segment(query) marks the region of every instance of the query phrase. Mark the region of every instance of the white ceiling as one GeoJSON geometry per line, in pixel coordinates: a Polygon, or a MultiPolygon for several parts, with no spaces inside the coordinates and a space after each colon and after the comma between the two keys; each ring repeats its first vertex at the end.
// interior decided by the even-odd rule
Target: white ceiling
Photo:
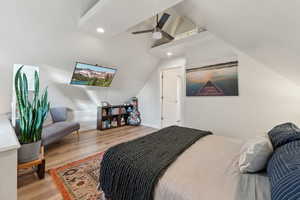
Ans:
{"type": "Polygon", "coordinates": [[[124,32],[117,37],[104,40],[91,36],[78,30],[78,21],[82,13],[83,5],[81,0],[53,0],[49,1],[31,0],[22,1],[18,0],[9,0],[1,3],[0,10],[1,16],[0,23],[3,28],[0,29],[0,87],[1,91],[0,106],[0,113],[7,112],[10,110],[10,101],[12,90],[12,66],[17,63],[21,64],[34,65],[40,66],[43,86],[48,85],[52,105],[56,105],[67,106],[76,109],[90,109],[95,110],[95,106],[99,105],[101,100],[106,100],[115,104],[120,103],[137,94],[147,80],[148,76],[156,67],[158,59],[150,55],[148,51],[150,44],[147,40],[148,36],[135,37],[130,34],[124,32]],[[74,67],[76,61],[107,66],[116,68],[118,71],[110,88],[87,87],[80,87],[69,85],[74,67]]]}
{"type": "Polygon", "coordinates": [[[208,30],[227,42],[269,67],[297,83],[300,84],[300,58],[299,54],[300,50],[300,1],[296,0],[283,1],[281,0],[228,0],[224,1],[216,0],[187,0],[175,8],[198,24],[206,24],[208,30]]]}
{"type": "MultiPolygon", "coordinates": [[[[54,91],[62,97],[68,98],[68,101],[60,101],[56,98],[60,102],[68,102],[81,101],[89,102],[95,104],[97,99],[111,98],[112,102],[121,101],[136,94],[143,86],[150,74],[154,70],[159,59],[148,53],[151,43],[148,35],[136,37],[126,32],[127,29],[150,17],[155,13],[163,10],[181,0],[133,0],[103,0],[103,12],[84,18],[89,25],[88,19],[96,20],[91,30],[95,31],[96,26],[103,26],[109,34],[118,35],[112,38],[98,39],[80,31],[77,26],[82,14],[98,0],[53,0],[49,1],[31,0],[10,0],[1,2],[0,11],[1,15],[0,22],[3,27],[0,31],[0,80],[2,95],[0,99],[0,113],[9,110],[10,105],[11,87],[2,87],[12,82],[11,71],[12,65],[16,63],[45,66],[50,71],[46,76],[54,91]],[[111,88],[106,91],[99,88],[88,88],[70,87],[68,83],[76,61],[80,61],[109,66],[114,66],[119,70],[111,88]],[[111,28],[112,23],[118,26],[111,28]],[[118,5],[117,9],[112,7],[118,5]]],[[[242,0],[186,0],[175,8],[178,12],[190,18],[199,25],[205,25],[209,31],[266,65],[299,84],[300,64],[300,13],[298,9],[300,5],[300,1],[296,0],[283,1],[279,0],[254,0],[250,1],[242,0]]]]}
{"type": "Polygon", "coordinates": [[[166,44],[152,48],[149,51],[150,54],[159,58],[163,59],[168,58],[167,52],[168,54],[168,52],[172,53],[172,56],[175,57],[186,56],[186,53],[190,50],[193,45],[194,47],[196,43],[198,47],[204,43],[208,43],[211,42],[214,37],[212,34],[207,31],[205,31],[180,40],[176,40],[166,44]]]}
{"type": "MultiPolygon", "coordinates": [[[[193,20],[200,27],[205,25],[209,31],[218,37],[231,44],[238,49],[293,81],[300,85],[300,80],[298,76],[300,73],[300,56],[297,55],[300,51],[300,14],[299,10],[300,5],[300,1],[296,0],[285,1],[279,0],[255,0],[249,1],[241,0],[228,0],[224,1],[214,0],[186,0],[174,7],[176,12],[193,20]]],[[[134,8],[130,8],[130,14],[120,15],[127,19],[128,15],[135,14],[136,18],[127,23],[122,22],[121,28],[117,31],[111,33],[123,32],[133,25],[150,17],[152,11],[144,2],[153,2],[145,0],[140,6],[138,11],[134,8]],[[139,11],[143,10],[143,16],[139,11]],[[144,12],[149,10],[150,12],[144,12]]],[[[104,16],[110,12],[100,14],[104,16]]],[[[164,10],[167,6],[160,8],[164,10]]]]}
{"type": "Polygon", "coordinates": [[[91,34],[95,35],[99,37],[110,37],[118,35],[125,32],[129,28],[149,18],[154,15],[183,1],[183,0],[144,0],[100,0],[87,12],[80,18],[79,25],[80,29],[91,34]],[[99,26],[105,30],[105,34],[101,35],[96,33],[96,30],[99,26]]]}

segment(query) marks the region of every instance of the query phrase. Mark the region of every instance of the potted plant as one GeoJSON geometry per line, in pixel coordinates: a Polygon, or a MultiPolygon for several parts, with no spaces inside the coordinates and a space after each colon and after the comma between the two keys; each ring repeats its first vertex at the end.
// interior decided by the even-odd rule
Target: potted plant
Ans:
{"type": "Polygon", "coordinates": [[[21,145],[18,151],[18,162],[20,163],[29,162],[38,159],[40,152],[42,134],[43,124],[48,113],[50,105],[48,101],[48,92],[46,88],[40,96],[40,91],[39,76],[37,72],[35,72],[34,86],[35,89],[32,101],[29,100],[28,80],[26,74],[22,72],[23,65],[17,72],[15,78],[15,89],[17,100],[17,104],[19,112],[19,118],[18,122],[19,126],[19,131],[18,138],[21,145]]]}

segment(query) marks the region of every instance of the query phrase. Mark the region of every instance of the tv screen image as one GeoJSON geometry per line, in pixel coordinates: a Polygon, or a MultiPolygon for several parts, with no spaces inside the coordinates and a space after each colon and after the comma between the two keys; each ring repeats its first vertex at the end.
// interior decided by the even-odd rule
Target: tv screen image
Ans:
{"type": "Polygon", "coordinates": [[[78,62],[77,61],[74,71],[71,82],[71,84],[76,85],[98,86],[101,87],[109,87],[111,84],[117,70],[115,69],[100,66],[87,64],[78,62]]]}

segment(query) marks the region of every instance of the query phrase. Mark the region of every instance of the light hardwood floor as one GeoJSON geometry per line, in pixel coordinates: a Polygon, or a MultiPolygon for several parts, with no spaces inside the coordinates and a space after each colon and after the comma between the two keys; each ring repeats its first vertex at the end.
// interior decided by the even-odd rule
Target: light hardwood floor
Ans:
{"type": "MultiPolygon", "coordinates": [[[[104,151],[110,147],[120,143],[128,141],[151,133],[155,131],[155,129],[143,126],[135,127],[126,127],[128,126],[99,132],[95,130],[91,131],[81,132],[79,138],[74,134],[66,137],[60,142],[45,149],[46,167],[47,171],[52,168],[58,167],[63,165],[86,157],[104,151]]],[[[62,197],[54,184],[50,175],[47,172],[44,180],[39,180],[36,174],[26,171],[18,175],[18,200],[62,200],[62,197]]]]}

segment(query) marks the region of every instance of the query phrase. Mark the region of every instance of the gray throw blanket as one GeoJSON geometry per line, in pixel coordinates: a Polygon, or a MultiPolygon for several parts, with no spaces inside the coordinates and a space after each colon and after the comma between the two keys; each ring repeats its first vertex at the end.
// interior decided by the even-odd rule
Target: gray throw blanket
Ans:
{"type": "Polygon", "coordinates": [[[203,137],[213,133],[194,129],[173,126],[171,127],[165,128],[154,133],[138,139],[112,147],[104,154],[100,171],[100,184],[101,188],[104,192],[107,199],[116,200],[152,200],[154,189],[158,181],[170,164],[182,153],[198,140],[203,137]]]}

